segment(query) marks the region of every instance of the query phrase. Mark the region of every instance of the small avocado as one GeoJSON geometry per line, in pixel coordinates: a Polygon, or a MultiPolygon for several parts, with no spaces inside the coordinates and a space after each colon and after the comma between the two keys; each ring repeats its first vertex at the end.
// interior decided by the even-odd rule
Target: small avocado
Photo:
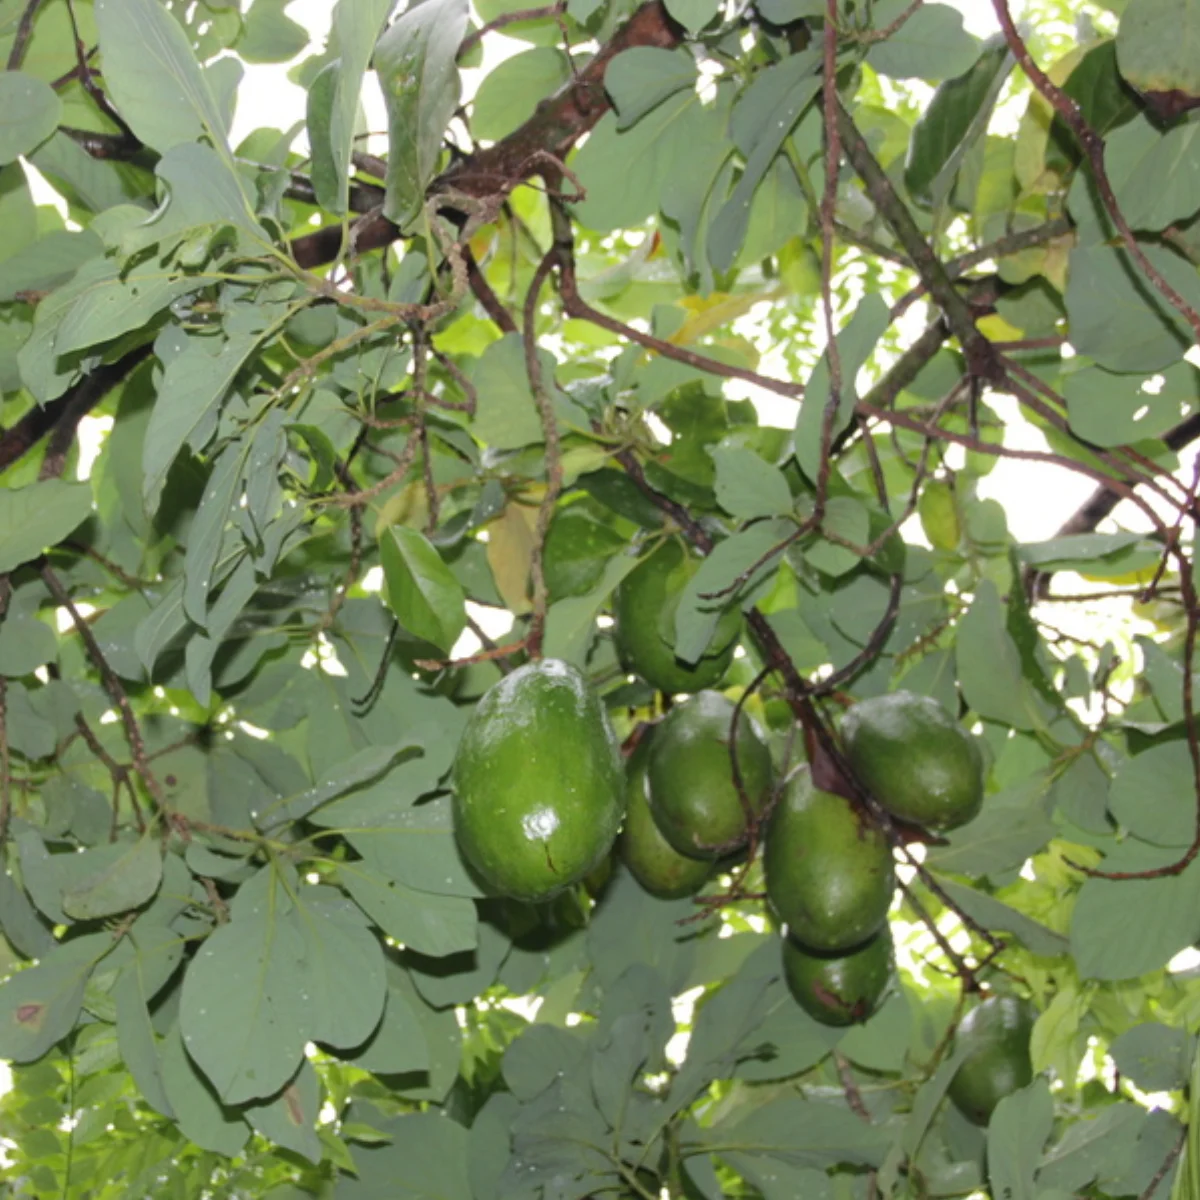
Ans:
{"type": "Polygon", "coordinates": [[[862,700],[848,710],[842,722],[841,733],[847,759],[853,772],[889,813],[902,820],[941,833],[965,824],[979,814],[983,799],[983,761],[974,738],[955,721],[935,699],[903,691],[862,700]]]}
{"type": "Polygon", "coordinates": [[[860,947],[843,955],[812,954],[789,937],[783,938],[783,966],[788,986],[800,1006],[820,1023],[832,1026],[845,1026],[865,1021],[876,1012],[893,974],[893,945],[890,929],[886,927],[860,947]]]}
{"type": "Polygon", "coordinates": [[[948,1094],[958,1109],[975,1124],[986,1125],[1000,1100],[1030,1083],[1033,1077],[1030,1055],[1030,1040],[1036,1012],[1028,1001],[1012,995],[992,995],[985,999],[966,1015],[959,1026],[956,1036],[957,1047],[967,1047],[966,1055],[949,1085],[948,1094]]]}
{"type": "Polygon", "coordinates": [[[622,664],[657,689],[668,694],[693,693],[719,683],[732,659],[743,619],[736,607],[723,613],[708,652],[692,666],[677,658],[674,652],[674,617],[683,589],[700,564],[674,538],[661,544],[622,581],[613,598],[614,640],[622,664]]]}
{"type": "MultiPolygon", "coordinates": [[[[702,691],[674,707],[658,726],[648,757],[648,799],[653,819],[669,844],[681,854],[713,861],[735,850],[747,835],[747,816],[733,778],[729,738],[735,705],[719,692],[702,691]]],[[[752,719],[743,710],[738,723],[736,750],[739,770],[751,812],[761,813],[769,801],[773,774],[770,752],[752,719]]]]}
{"type": "Polygon", "coordinates": [[[646,730],[626,763],[627,801],[624,827],[618,841],[618,851],[623,861],[646,892],[664,899],[680,898],[695,894],[711,874],[712,865],[708,860],[685,856],[677,852],[666,839],[654,821],[647,798],[647,767],[654,730],[646,730]]]}
{"type": "Polygon", "coordinates": [[[524,665],[494,684],[480,699],[463,732],[455,758],[453,812],[457,839],[467,861],[497,894],[527,900],[544,900],[582,879],[602,860],[614,841],[624,809],[624,781],[619,747],[603,706],[578,669],[564,661],[549,659],[524,665]]]}
{"type": "Polygon", "coordinates": [[[816,789],[806,767],[794,777],[772,814],[765,836],[764,863],[768,900],[795,940],[811,952],[838,953],[861,945],[884,925],[895,887],[892,853],[885,835],[843,797],[816,789]]]}

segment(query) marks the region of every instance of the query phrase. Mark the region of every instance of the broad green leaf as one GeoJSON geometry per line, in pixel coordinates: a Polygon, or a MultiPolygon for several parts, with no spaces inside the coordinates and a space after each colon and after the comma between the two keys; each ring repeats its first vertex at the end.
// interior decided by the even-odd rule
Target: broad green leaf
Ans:
{"type": "Polygon", "coordinates": [[[438,553],[421,533],[406,526],[392,524],[380,537],[380,553],[385,579],[385,595],[388,605],[407,632],[430,643],[448,655],[466,624],[465,595],[462,587],[438,553]]]}
{"type": "MultiPolygon", "coordinates": [[[[837,336],[841,382],[841,392],[831,428],[831,437],[835,438],[847,425],[852,417],[857,396],[855,381],[889,324],[887,304],[877,295],[868,295],[856,309],[850,320],[837,336]]],[[[826,408],[831,403],[831,379],[827,353],[820,360],[807,380],[795,431],[796,460],[809,479],[815,481],[819,475],[826,408]]]]}
{"type": "Polygon", "coordinates": [[[143,143],[162,154],[181,143],[207,140],[230,162],[224,118],[183,30],[171,14],[155,0],[96,0],[95,11],[106,88],[122,116],[143,143]]]}
{"type": "Polygon", "coordinates": [[[254,0],[244,18],[243,33],[237,44],[237,51],[245,61],[255,63],[280,63],[290,61],[309,44],[309,35],[306,29],[286,15],[285,10],[294,0],[254,0]]]}
{"type": "Polygon", "coordinates": [[[1157,231],[1190,218],[1200,206],[1196,190],[1200,180],[1200,156],[1197,152],[1197,130],[1192,125],[1181,125],[1162,133],[1144,117],[1140,117],[1106,136],[1105,161],[1121,212],[1132,229],[1157,231]]]}
{"type": "MultiPolygon", "coordinates": [[[[1073,956],[1081,977],[1103,980],[1131,979],[1161,968],[1179,951],[1200,939],[1200,862],[1193,862],[1180,874],[1148,879],[1116,880],[1089,878],[1084,882],[1072,914],[1070,937],[1073,956]]],[[[1154,849],[1131,838],[1118,846],[1101,862],[1102,869],[1109,872],[1136,872],[1168,866],[1180,856],[1177,850],[1154,849]]]]}
{"type": "MultiPolygon", "coordinates": [[[[488,446],[499,450],[520,448],[543,440],[544,434],[527,374],[522,337],[514,332],[489,345],[474,367],[471,376],[478,398],[472,429],[478,438],[488,446]]],[[[543,378],[549,379],[548,365],[552,367],[553,359],[542,353],[543,378]]]]}
{"type": "Polygon", "coordinates": [[[698,34],[717,14],[720,8],[720,0],[665,0],[665,7],[672,18],[677,21],[691,34],[698,34]]]}
{"type": "MultiPolygon", "coordinates": [[[[1065,300],[1075,352],[1093,359],[1099,365],[1116,372],[1156,372],[1177,363],[1192,340],[1181,315],[1149,284],[1123,248],[1092,245],[1076,247],[1070,254],[1068,284],[1065,300]]],[[[1145,246],[1144,253],[1154,267],[1193,309],[1200,304],[1200,283],[1193,268],[1176,255],[1155,246],[1145,246]]]]}
{"type": "Polygon", "coordinates": [[[570,65],[560,49],[549,47],[534,47],[512,56],[493,69],[480,84],[472,105],[471,129],[476,137],[489,141],[497,141],[511,133],[532,116],[537,104],[553,93],[570,78],[570,65]]]}
{"type": "Polygon", "coordinates": [[[1142,840],[1156,845],[1185,848],[1191,844],[1196,831],[1197,812],[1196,787],[1191,758],[1185,742],[1177,741],[1154,746],[1121,764],[1113,780],[1109,796],[1109,807],[1112,814],[1123,826],[1142,840]]]}
{"type": "Polygon", "coordinates": [[[1006,627],[1005,611],[995,584],[985,579],[978,586],[974,600],[966,615],[959,621],[956,634],[956,655],[959,683],[967,704],[982,717],[1025,730],[1035,728],[1039,719],[1033,692],[1023,676],[1019,653],[1006,627]]]}
{"type": "Polygon", "coordinates": [[[1144,1091],[1156,1092],[1182,1089],[1187,1082],[1194,1050],[1194,1039],[1183,1029],[1148,1021],[1127,1030],[1111,1043],[1109,1052],[1118,1071],[1144,1091]]]}
{"type": "Polygon", "coordinates": [[[337,35],[340,57],[327,70],[321,87],[328,90],[319,118],[314,110],[321,94],[315,81],[309,97],[308,124],[313,156],[313,180],[319,202],[333,213],[342,214],[347,211],[349,167],[358,118],[362,84],[383,23],[394,4],[394,0],[339,0],[333,15],[333,28],[337,35]]]}
{"type": "Polygon", "coordinates": [[[0,985],[0,1057],[18,1063],[33,1062],[40,1058],[73,1029],[79,1016],[88,979],[94,967],[112,948],[112,940],[103,934],[92,934],[54,947],[37,965],[17,972],[0,985]]]}
{"type": "Polygon", "coordinates": [[[794,126],[820,89],[820,80],[816,70],[820,55],[808,49],[764,70],[738,102],[734,117],[746,131],[737,139],[746,159],[744,170],[732,192],[712,221],[708,237],[708,259],[717,271],[727,270],[735,260],[745,238],[755,193],[794,126]]]}
{"type": "Polygon", "coordinates": [[[709,452],[716,466],[715,494],[718,502],[725,511],[738,518],[751,520],[760,517],[786,515],[792,511],[793,501],[786,479],[780,470],[749,449],[735,446],[718,447],[709,452]]]}
{"type": "Polygon", "coordinates": [[[38,667],[55,659],[58,651],[57,639],[49,626],[43,622],[32,617],[9,615],[0,626],[0,675],[15,677],[29,674],[38,667]]]}
{"type": "Polygon", "coordinates": [[[971,143],[984,133],[989,116],[1006,78],[1012,61],[1003,38],[998,36],[986,44],[974,64],[967,70],[941,85],[918,119],[908,148],[904,177],[909,194],[919,203],[929,206],[938,204],[948,195],[955,176],[971,143]]]}
{"type": "MultiPolygon", "coordinates": [[[[979,41],[963,29],[962,13],[946,4],[927,3],[915,11],[892,36],[871,46],[867,55],[867,63],[880,74],[894,78],[918,78],[935,82],[956,77],[969,70],[979,55],[979,41]]],[[[885,28],[908,7],[907,0],[893,0],[890,4],[878,4],[871,14],[877,28],[885,28]]]]}
{"type": "Polygon", "coordinates": [[[381,37],[374,51],[374,65],[381,83],[388,112],[389,147],[384,214],[402,228],[409,227],[422,212],[426,187],[437,171],[445,130],[460,99],[460,81],[455,58],[467,24],[466,0],[427,0],[407,10],[381,37]]]}
{"type": "MultiPolygon", "coordinates": [[[[342,1052],[338,1057],[378,1074],[398,1074],[402,1072],[431,1071],[431,1060],[425,1023],[435,1030],[439,1023],[444,1027],[447,1016],[456,1033],[458,1026],[452,1009],[440,1014],[432,1012],[420,999],[406,970],[395,961],[389,960],[386,965],[387,989],[383,1014],[376,1029],[361,1047],[351,1052],[342,1052]]],[[[450,1071],[457,1075],[458,1062],[456,1057],[450,1071]]],[[[430,1040],[440,1044],[441,1039],[434,1035],[430,1040]]]]}
{"type": "Polygon", "coordinates": [[[340,870],[340,880],[346,890],[373,921],[389,936],[420,953],[436,957],[472,950],[478,943],[476,911],[471,899],[419,892],[398,881],[385,878],[362,863],[350,863],[340,870]]]}
{"type": "Polygon", "coordinates": [[[42,80],[18,70],[0,71],[0,111],[5,115],[0,120],[0,164],[6,164],[31,151],[54,132],[61,118],[62,105],[58,96],[50,86],[42,80]]]}
{"type": "Polygon", "coordinates": [[[225,1104],[237,1104],[271,1096],[287,1083],[300,1065],[312,1025],[305,943],[290,914],[293,906],[275,867],[267,866],[240,888],[230,908],[230,918],[203,943],[184,975],[179,1025],[188,1055],[195,1061],[225,1104]]]}
{"type": "Polygon", "coordinates": [[[234,516],[236,502],[241,492],[245,449],[236,442],[229,445],[216,459],[205,487],[203,497],[190,528],[184,564],[183,610],[192,621],[203,628],[207,626],[210,594],[216,584],[215,571],[227,526],[234,516]]]}
{"type": "Polygon", "coordinates": [[[1138,543],[1141,539],[1137,534],[1126,532],[1069,535],[1034,543],[1026,543],[1019,547],[1019,553],[1022,559],[1032,566],[1040,567],[1084,563],[1118,553],[1138,543]]]}
{"type": "Polygon", "coordinates": [[[695,60],[686,52],[642,46],[622,51],[611,60],[606,69],[604,83],[619,117],[617,128],[622,131],[633,125],[665,99],[679,91],[694,88],[697,77],[695,60]]]}
{"type": "MultiPolygon", "coordinates": [[[[583,506],[575,505],[559,511],[551,522],[546,539],[543,562],[548,591],[553,599],[583,595],[599,583],[609,562],[625,548],[627,540],[611,526],[600,522],[583,506]]],[[[0,631],[0,646],[4,636],[0,631]]]]}
{"type": "Polygon", "coordinates": [[[543,649],[547,656],[561,658],[581,666],[585,665],[588,648],[594,632],[595,618],[624,578],[638,565],[638,560],[631,555],[620,555],[609,559],[597,584],[586,594],[555,601],[548,609],[543,649]]]}
{"type": "Polygon", "coordinates": [[[157,840],[146,834],[131,845],[118,844],[85,852],[102,860],[98,870],[88,874],[62,895],[63,910],[70,916],[84,920],[109,916],[139,907],[153,896],[161,883],[163,870],[162,852],[157,840]]]}
{"type": "Polygon", "coordinates": [[[1155,373],[1117,374],[1096,366],[1085,367],[1066,376],[1062,389],[1067,401],[1071,428],[1080,438],[1103,447],[1114,447],[1160,436],[1200,407],[1200,372],[1189,362],[1179,362],[1155,373]]]}
{"type": "Polygon", "coordinates": [[[702,106],[694,92],[680,91],[665,100],[622,133],[616,113],[607,113],[599,121],[571,164],[587,195],[574,209],[580,223],[601,233],[641,224],[673,193],[678,174],[698,145],[698,135],[704,124],[702,106]]]}
{"type": "Polygon", "coordinates": [[[1132,1102],[1119,1101],[1099,1110],[1083,1111],[1079,1122],[1068,1127],[1061,1140],[1046,1153],[1039,1168],[1038,1179],[1039,1186],[1055,1186],[1071,1192],[1080,1191],[1103,1171],[1110,1160],[1128,1157],[1145,1122],[1146,1111],[1132,1102]]]}
{"type": "MultiPolygon", "coordinates": [[[[741,588],[733,589],[731,585],[779,546],[793,527],[783,522],[760,522],[719,543],[688,582],[681,594],[675,616],[675,654],[686,663],[695,663],[709,648],[723,611],[730,606],[742,604],[744,595],[760,582],[766,572],[772,573],[777,569],[778,557],[772,558],[756,570],[741,588]]],[[[712,646],[712,653],[723,647],[712,646]]]]}
{"type": "Polygon", "coordinates": [[[247,1106],[243,1111],[245,1119],[255,1131],[273,1143],[285,1148],[315,1164],[320,1162],[324,1152],[316,1131],[319,1120],[322,1097],[321,1083],[311,1063],[306,1060],[295,1077],[284,1087],[280,1094],[265,1104],[247,1106]]]}
{"type": "Polygon", "coordinates": [[[1034,1177],[1045,1143],[1050,1135],[1054,1118],[1053,1103],[1047,1082],[1036,1080],[1029,1085],[1001,1099],[991,1117],[987,1138],[987,1156],[988,1172],[993,1194],[1011,1200],[1036,1200],[1034,1177]]]}
{"type": "Polygon", "coordinates": [[[462,1125],[443,1113],[432,1111],[407,1113],[387,1123],[386,1130],[392,1142],[381,1147],[355,1147],[356,1179],[343,1178],[336,1193],[347,1200],[371,1200],[385,1196],[400,1200],[474,1200],[467,1170],[468,1130],[462,1125]]]}
{"type": "Polygon", "coordinates": [[[1116,41],[1119,68],[1126,81],[1140,91],[1159,92],[1178,91],[1191,98],[1200,97],[1200,30],[1196,27],[1193,0],[1129,0],[1122,14],[1116,41]]]}
{"type": "Polygon", "coordinates": [[[68,537],[92,512],[92,490],[86,483],[72,483],[50,478],[23,487],[0,490],[0,574],[6,573],[39,556],[68,537]]]}
{"type": "Polygon", "coordinates": [[[1034,954],[1050,957],[1056,957],[1067,952],[1069,943],[1066,938],[988,893],[974,889],[948,879],[939,879],[939,884],[959,907],[969,916],[985,928],[995,932],[1010,932],[1034,954]]]}
{"type": "Polygon", "coordinates": [[[122,1058],[143,1096],[157,1111],[170,1119],[175,1116],[163,1083],[161,1053],[148,1008],[152,996],[147,989],[143,973],[143,962],[139,955],[119,973],[112,993],[115,1007],[118,1043],[122,1058]]]}
{"type": "Polygon", "coordinates": [[[178,1024],[172,1024],[161,1045],[161,1070],[164,1089],[181,1133],[202,1148],[224,1156],[235,1156],[247,1142],[251,1131],[240,1114],[222,1104],[217,1098],[185,1048],[178,1024]]]}

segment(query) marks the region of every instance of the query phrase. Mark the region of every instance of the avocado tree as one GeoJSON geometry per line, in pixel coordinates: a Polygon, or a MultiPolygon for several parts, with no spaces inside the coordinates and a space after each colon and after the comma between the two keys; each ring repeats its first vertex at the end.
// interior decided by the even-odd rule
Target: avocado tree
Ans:
{"type": "Polygon", "coordinates": [[[991,0],[987,41],[936,0],[563,0],[533,8],[508,0],[338,0],[325,46],[268,0],[2,0],[0,239],[0,1053],[13,1077],[0,1102],[0,1173],[11,1196],[503,1199],[955,1197],[1200,1199],[1200,981],[1186,952],[1200,937],[1200,756],[1194,686],[1200,339],[1200,26],[1190,0],[991,0]],[[304,124],[229,140],[246,62],[287,62],[308,96],[304,124]],[[1026,463],[1043,494],[1082,478],[1091,498],[1033,538],[1015,539],[988,473],[1026,463]],[[361,98],[378,80],[388,133],[369,142],[361,98]],[[62,208],[32,199],[34,169],[62,208]]]}

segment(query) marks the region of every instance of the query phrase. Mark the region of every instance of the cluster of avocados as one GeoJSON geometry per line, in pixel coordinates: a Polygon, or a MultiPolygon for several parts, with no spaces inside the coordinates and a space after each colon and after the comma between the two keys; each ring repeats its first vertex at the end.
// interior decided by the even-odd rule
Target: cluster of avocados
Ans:
{"type": "MultiPolygon", "coordinates": [[[[844,796],[818,789],[805,765],[777,784],[771,753],[756,723],[715,688],[731,664],[741,628],[741,613],[725,614],[707,654],[690,666],[673,653],[674,612],[697,562],[677,541],[665,541],[628,575],[614,598],[614,637],[622,665],[668,696],[685,693],[656,725],[643,727],[626,762],[604,706],[575,666],[553,659],[530,662],[504,677],[482,697],[464,729],[454,767],[454,827],[465,859],[494,893],[527,901],[543,901],[582,881],[606,860],[614,843],[627,869],[647,892],[665,899],[695,895],[720,867],[744,851],[752,827],[767,815],[762,843],[768,905],[782,925],[783,972],[796,1001],[817,1021],[837,1027],[867,1020],[881,1005],[894,977],[893,942],[887,920],[895,885],[891,844],[876,822],[844,796]]],[[[983,766],[976,742],[935,700],[902,691],[858,701],[840,723],[843,752],[853,775],[895,820],[939,835],[974,818],[983,803],[983,766]]],[[[992,996],[967,1015],[958,1034],[967,1051],[949,1094],[970,1120],[985,1121],[1000,1098],[1029,1080],[1030,1009],[1011,996],[992,996]]]]}

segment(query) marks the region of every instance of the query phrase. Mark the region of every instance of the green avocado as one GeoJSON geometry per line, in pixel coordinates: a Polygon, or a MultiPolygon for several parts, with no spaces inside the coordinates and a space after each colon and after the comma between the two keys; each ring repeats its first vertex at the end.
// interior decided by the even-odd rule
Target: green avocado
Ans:
{"type": "Polygon", "coordinates": [[[618,851],[623,861],[645,891],[665,900],[694,895],[711,874],[712,864],[707,860],[682,855],[671,846],[657,826],[651,813],[647,797],[647,767],[654,730],[647,730],[626,763],[627,801],[624,828],[618,840],[618,851]]]}
{"type": "MultiPolygon", "coordinates": [[[[656,824],[669,844],[681,854],[713,861],[738,848],[747,835],[746,812],[733,779],[729,739],[734,704],[718,692],[702,691],[672,708],[657,729],[650,749],[647,775],[650,810],[656,824]]],[[[739,718],[736,747],[738,765],[747,799],[754,814],[764,811],[770,796],[773,774],[770,752],[752,719],[743,712],[739,718]]]]}
{"type": "Polygon", "coordinates": [[[949,1086],[948,1095],[963,1114],[976,1124],[986,1125],[1000,1100],[1030,1083],[1033,1077],[1030,1055],[1030,1040],[1036,1012],[1026,1000],[1010,995],[992,995],[985,999],[965,1016],[957,1031],[956,1040],[958,1048],[966,1047],[967,1052],[949,1086]]]}
{"type": "Polygon", "coordinates": [[[604,708],[578,669],[564,661],[549,659],[524,665],[492,686],[480,699],[463,732],[455,759],[453,813],[458,842],[467,861],[497,894],[527,900],[544,900],[585,877],[602,859],[615,839],[624,809],[624,782],[619,747],[604,708]]]}
{"type": "Polygon", "coordinates": [[[816,789],[806,767],[795,776],[773,812],[764,840],[764,866],[768,899],[793,938],[810,951],[833,953],[855,948],[877,933],[885,922],[895,886],[892,855],[886,836],[842,797],[816,789]]]}
{"type": "Polygon", "coordinates": [[[715,685],[723,677],[733,657],[742,619],[736,607],[723,613],[708,652],[691,666],[674,655],[674,617],[683,589],[700,564],[673,538],[660,545],[623,580],[613,597],[614,640],[622,665],[657,689],[668,694],[693,693],[715,685]]]}
{"type": "Polygon", "coordinates": [[[876,1011],[892,977],[893,967],[893,947],[890,929],[885,927],[862,946],[843,955],[820,955],[811,953],[788,937],[783,938],[783,962],[785,977],[791,992],[801,1007],[820,1023],[832,1026],[845,1026],[865,1021],[876,1011]]]}
{"type": "Polygon", "coordinates": [[[974,738],[955,721],[935,699],[903,691],[863,700],[850,708],[842,721],[841,732],[847,760],[857,777],[893,817],[942,833],[964,824],[979,814],[983,799],[983,761],[974,738]]]}

